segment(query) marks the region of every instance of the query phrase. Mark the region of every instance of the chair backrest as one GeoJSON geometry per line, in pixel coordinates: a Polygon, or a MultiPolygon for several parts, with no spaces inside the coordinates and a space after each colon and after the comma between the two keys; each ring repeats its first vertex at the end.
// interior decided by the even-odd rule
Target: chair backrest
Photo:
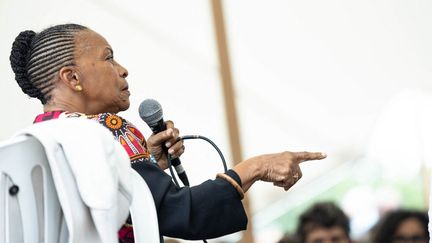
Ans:
{"type": "MultiPolygon", "coordinates": [[[[140,243],[146,242],[153,243],[160,243],[158,227],[157,215],[152,195],[147,185],[141,176],[131,168],[127,166],[129,161],[122,147],[115,140],[108,141],[107,137],[112,138],[105,129],[98,134],[94,130],[102,129],[100,125],[95,126],[93,122],[65,119],[69,121],[52,123],[49,128],[45,125],[23,130],[22,134],[0,144],[0,243],[29,242],[49,243],[54,242],[67,243],[104,242],[117,242],[114,223],[107,223],[106,219],[112,219],[108,222],[121,222],[114,214],[127,216],[129,204],[134,226],[135,242],[140,243]],[[60,135],[60,137],[68,136],[66,140],[55,138],[52,133],[59,135],[66,127],[73,127],[86,128],[86,134],[95,132],[95,136],[103,141],[97,145],[108,148],[114,146],[110,151],[117,155],[110,156],[107,162],[111,168],[120,161],[125,166],[116,167],[119,173],[116,177],[106,170],[103,177],[99,168],[97,173],[94,166],[90,169],[78,165],[84,160],[75,161],[79,164],[71,163],[73,157],[83,150],[74,146],[70,146],[75,137],[83,139],[93,139],[94,137],[83,137],[70,131],[60,135]],[[110,185],[124,195],[131,193],[131,200],[119,195],[117,208],[106,208],[107,204],[100,206],[93,199],[100,197],[93,193],[90,198],[88,192],[79,190],[94,185],[88,179],[89,171],[91,175],[98,174],[98,178],[107,178],[107,180],[98,180],[99,185],[110,185]],[[116,180],[124,181],[119,186],[111,183],[116,180]],[[29,134],[43,137],[44,143],[29,134]],[[129,181],[132,186],[127,190],[129,181]],[[59,142],[49,143],[54,140],[59,142]],[[76,170],[79,168],[87,171],[76,170]]],[[[90,191],[101,194],[100,187],[90,191]]],[[[94,146],[89,151],[101,151],[94,146]]]]}
{"type": "MultiPolygon", "coordinates": [[[[43,147],[37,139],[30,137],[21,136],[0,145],[0,242],[5,242],[9,243],[18,242],[44,242],[48,243],[61,242],[61,237],[63,217],[52,178],[46,155],[43,147]]],[[[66,233],[63,227],[63,241],[66,233]]]]}
{"type": "Polygon", "coordinates": [[[134,170],[131,174],[131,178],[133,182],[133,198],[132,203],[130,209],[132,219],[134,227],[134,237],[136,243],[160,243],[158,224],[158,220],[153,197],[150,190],[145,182],[141,176],[136,172],[134,170]]]}

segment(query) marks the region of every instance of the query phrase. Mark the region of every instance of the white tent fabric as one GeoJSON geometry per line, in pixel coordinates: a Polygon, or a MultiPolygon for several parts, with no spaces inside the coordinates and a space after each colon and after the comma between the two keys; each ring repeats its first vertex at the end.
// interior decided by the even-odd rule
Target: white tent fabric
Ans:
{"type": "MultiPolygon", "coordinates": [[[[392,140],[421,135],[423,139],[432,133],[431,128],[412,134],[391,134],[379,137],[379,143],[375,139],[386,124],[376,124],[391,106],[390,102],[406,93],[421,94],[424,100],[411,96],[415,101],[403,101],[423,107],[420,117],[431,117],[432,109],[426,101],[432,96],[432,2],[427,0],[403,1],[352,1],[330,0],[282,1],[223,1],[233,75],[242,145],[245,158],[258,154],[286,150],[311,150],[328,152],[328,158],[323,161],[303,164],[304,176],[294,189],[299,191],[316,178],[327,176],[329,168],[377,154],[373,144],[384,144],[392,140]]],[[[41,30],[50,25],[68,22],[83,24],[102,34],[112,45],[117,61],[129,70],[129,83],[132,94],[130,109],[122,114],[138,126],[147,135],[151,132],[140,119],[137,110],[141,101],[146,98],[155,98],[162,104],[166,119],[173,119],[183,134],[200,134],[215,140],[230,162],[228,139],[210,5],[209,1],[137,1],[92,0],[60,1],[1,0],[0,5],[0,27],[2,34],[0,42],[0,68],[2,75],[0,98],[4,115],[0,138],[7,138],[15,131],[30,124],[37,113],[41,112],[39,101],[27,99],[14,80],[8,59],[12,41],[19,32],[26,29],[41,30]]],[[[183,160],[193,185],[213,176],[222,169],[217,153],[205,143],[188,141],[183,160]]],[[[262,182],[251,190],[253,211],[259,215],[288,198],[295,200],[296,193],[286,193],[262,182]]],[[[399,116],[410,116],[409,109],[401,109],[399,116]]],[[[426,159],[418,155],[416,159],[420,164],[426,159]]]]}

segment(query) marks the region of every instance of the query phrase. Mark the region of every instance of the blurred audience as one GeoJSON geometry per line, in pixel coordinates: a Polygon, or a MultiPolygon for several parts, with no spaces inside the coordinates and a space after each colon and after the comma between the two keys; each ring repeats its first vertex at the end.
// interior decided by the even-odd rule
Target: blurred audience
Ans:
{"type": "Polygon", "coordinates": [[[350,231],[349,220],[345,213],[333,202],[321,202],[313,205],[299,216],[299,223],[297,228],[296,237],[289,235],[284,236],[278,243],[292,243],[296,242],[303,243],[348,243],[352,242],[349,235],[350,231]]]}
{"type": "Polygon", "coordinates": [[[418,211],[410,210],[406,210],[401,209],[390,212],[381,219],[374,228],[372,232],[372,243],[425,243],[429,242],[428,223],[428,217],[427,213],[418,211]]]}
{"type": "Polygon", "coordinates": [[[292,234],[288,234],[288,233],[284,235],[278,242],[279,243],[298,243],[300,242],[297,236],[298,235],[292,234]]]}

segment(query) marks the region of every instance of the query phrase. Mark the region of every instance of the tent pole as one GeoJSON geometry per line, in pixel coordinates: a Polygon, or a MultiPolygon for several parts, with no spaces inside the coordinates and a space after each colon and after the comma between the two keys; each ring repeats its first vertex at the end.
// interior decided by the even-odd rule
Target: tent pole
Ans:
{"type": "MultiPolygon", "coordinates": [[[[223,88],[223,92],[225,104],[226,115],[227,119],[231,152],[234,163],[236,164],[242,161],[242,153],[240,139],[240,135],[238,127],[237,116],[234,95],[234,91],[232,82],[232,78],[229,59],[229,55],[226,36],[223,13],[223,9],[221,0],[211,0],[212,9],[214,21],[215,34],[217,43],[219,62],[223,88]]],[[[248,198],[247,194],[243,200],[244,207],[249,219],[248,228],[244,233],[241,241],[244,243],[254,243],[252,228],[253,228],[251,217],[249,196],[248,198]]]]}

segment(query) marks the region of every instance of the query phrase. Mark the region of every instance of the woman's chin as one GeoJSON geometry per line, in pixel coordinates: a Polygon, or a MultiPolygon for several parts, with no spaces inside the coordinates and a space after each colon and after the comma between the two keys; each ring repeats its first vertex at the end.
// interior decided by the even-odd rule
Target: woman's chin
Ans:
{"type": "Polygon", "coordinates": [[[130,107],[130,103],[129,98],[128,100],[122,103],[120,107],[120,111],[125,111],[130,107]]]}

